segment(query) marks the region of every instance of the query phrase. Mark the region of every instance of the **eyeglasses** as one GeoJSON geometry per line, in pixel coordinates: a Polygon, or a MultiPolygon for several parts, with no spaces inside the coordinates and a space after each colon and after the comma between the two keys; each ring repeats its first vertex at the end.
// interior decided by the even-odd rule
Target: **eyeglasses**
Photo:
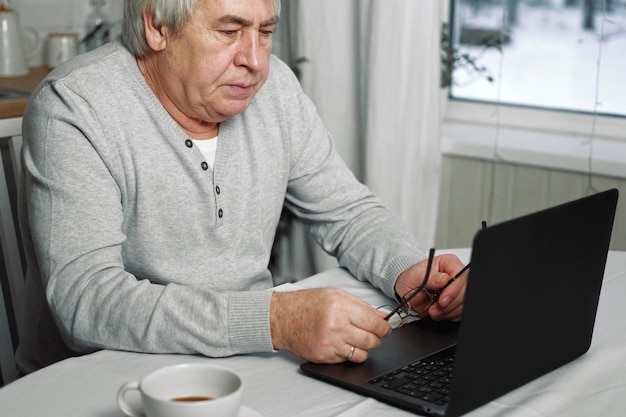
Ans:
{"type": "Polygon", "coordinates": [[[395,308],[388,306],[382,306],[377,309],[389,312],[385,318],[389,323],[392,329],[396,329],[416,318],[424,317],[424,314],[435,301],[435,297],[438,298],[438,294],[433,291],[425,290],[429,279],[434,257],[435,249],[431,248],[429,254],[428,262],[426,272],[422,283],[405,294],[400,300],[400,304],[395,308]],[[422,300],[416,300],[419,301],[412,306],[411,302],[420,292],[422,300]]]}
{"type": "MultiPolygon", "coordinates": [[[[426,272],[422,283],[405,294],[400,300],[400,304],[395,308],[386,305],[378,307],[379,310],[385,311],[389,311],[385,319],[389,322],[392,329],[396,329],[413,320],[426,317],[429,309],[439,299],[441,292],[457,279],[470,268],[470,263],[467,264],[445,284],[442,288],[434,290],[430,290],[426,288],[430,275],[435,252],[435,248],[430,248],[428,262],[426,272]],[[413,301],[418,295],[422,299],[413,301]]],[[[482,220],[482,229],[486,228],[486,222],[482,220]]]]}

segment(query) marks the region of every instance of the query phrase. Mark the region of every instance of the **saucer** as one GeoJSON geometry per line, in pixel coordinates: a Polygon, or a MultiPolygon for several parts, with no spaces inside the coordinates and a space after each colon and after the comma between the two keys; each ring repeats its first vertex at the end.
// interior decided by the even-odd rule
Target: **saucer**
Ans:
{"type": "Polygon", "coordinates": [[[250,408],[245,406],[241,406],[239,413],[237,417],[262,417],[262,415],[256,411],[250,408]]]}

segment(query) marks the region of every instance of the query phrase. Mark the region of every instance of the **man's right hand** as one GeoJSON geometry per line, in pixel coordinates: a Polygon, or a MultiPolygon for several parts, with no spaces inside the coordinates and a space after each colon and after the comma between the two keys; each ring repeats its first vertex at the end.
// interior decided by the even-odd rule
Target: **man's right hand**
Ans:
{"type": "Polygon", "coordinates": [[[274,348],[278,350],[286,349],[305,360],[318,363],[337,363],[349,360],[353,362],[362,362],[367,359],[368,351],[379,346],[382,338],[390,334],[391,330],[389,323],[383,319],[385,315],[361,299],[337,288],[319,288],[302,290],[291,292],[273,292],[270,309],[270,324],[274,348]]]}

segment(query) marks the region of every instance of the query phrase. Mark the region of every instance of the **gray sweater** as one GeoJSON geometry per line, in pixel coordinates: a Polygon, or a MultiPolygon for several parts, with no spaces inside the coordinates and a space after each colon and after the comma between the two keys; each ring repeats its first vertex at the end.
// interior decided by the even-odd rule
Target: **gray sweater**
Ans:
{"type": "Polygon", "coordinates": [[[27,315],[22,327],[17,361],[26,373],[69,356],[104,348],[145,352],[199,354],[215,356],[272,351],[269,316],[272,279],[267,265],[283,203],[300,218],[319,244],[359,279],[367,279],[391,296],[396,276],[424,257],[414,240],[391,216],[376,197],[353,177],[334,149],[332,139],[289,68],[272,56],[269,78],[246,111],[221,123],[214,170],[204,164],[203,156],[164,109],[146,83],[133,56],[117,41],[58,67],[34,92],[24,117],[23,177],[20,219],[27,259],[27,315]]]}

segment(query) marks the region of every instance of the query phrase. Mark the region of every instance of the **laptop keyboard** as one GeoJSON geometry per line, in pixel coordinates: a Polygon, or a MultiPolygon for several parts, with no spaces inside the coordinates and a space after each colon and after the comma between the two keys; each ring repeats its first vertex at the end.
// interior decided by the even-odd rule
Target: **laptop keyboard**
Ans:
{"type": "Polygon", "coordinates": [[[444,351],[402,367],[375,378],[368,381],[368,383],[374,385],[429,402],[439,405],[445,405],[448,403],[452,379],[452,373],[456,351],[457,350],[453,349],[444,351]]]}

